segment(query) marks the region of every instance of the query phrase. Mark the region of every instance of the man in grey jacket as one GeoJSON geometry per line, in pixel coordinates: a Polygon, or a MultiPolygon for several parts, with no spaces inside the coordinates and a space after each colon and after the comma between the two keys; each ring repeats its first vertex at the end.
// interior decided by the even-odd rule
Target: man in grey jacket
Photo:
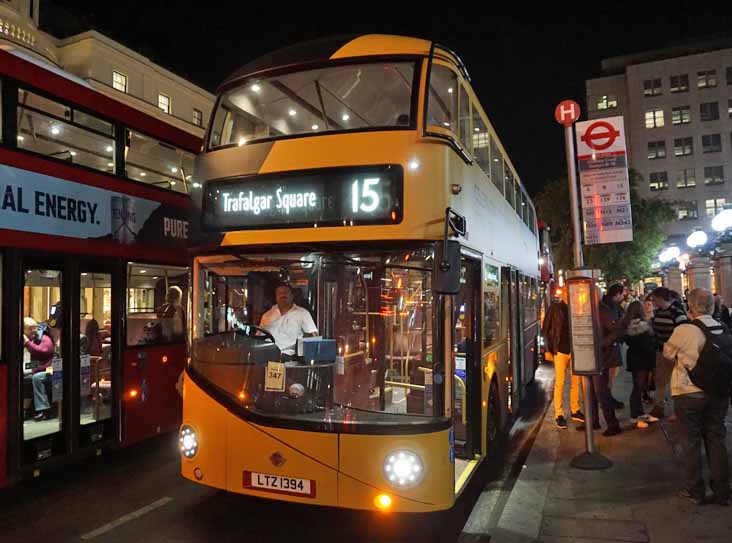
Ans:
{"type": "MultiPolygon", "coordinates": [[[[682,324],[677,326],[663,348],[663,356],[675,362],[671,376],[671,391],[677,416],[686,465],[686,487],[678,494],[681,498],[700,503],[711,502],[721,505],[729,505],[730,495],[729,467],[725,440],[726,436],[725,419],[730,401],[730,397],[714,397],[695,386],[688,373],[695,367],[706,342],[705,333],[694,324],[682,324]],[[702,474],[701,443],[704,439],[710,471],[710,482],[715,495],[707,502],[705,485],[702,474]]],[[[721,334],[726,331],[710,316],[714,310],[714,298],[711,292],[704,289],[694,289],[689,292],[688,299],[690,317],[708,328],[711,334],[721,334]]]]}

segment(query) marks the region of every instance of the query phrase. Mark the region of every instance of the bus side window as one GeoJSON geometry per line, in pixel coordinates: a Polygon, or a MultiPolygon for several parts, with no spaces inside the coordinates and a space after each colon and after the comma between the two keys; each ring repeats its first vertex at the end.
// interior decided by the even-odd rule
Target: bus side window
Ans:
{"type": "Polygon", "coordinates": [[[188,287],[188,268],[183,268],[133,263],[128,263],[127,315],[127,346],[151,345],[185,341],[186,333],[186,315],[183,305],[187,299],[188,287]]]}
{"type": "Polygon", "coordinates": [[[483,316],[483,346],[488,347],[495,343],[500,337],[500,293],[501,287],[500,283],[499,268],[485,263],[484,268],[483,316]]]}
{"type": "Polygon", "coordinates": [[[471,126],[470,105],[470,99],[468,93],[463,85],[460,85],[459,112],[459,138],[461,144],[468,155],[472,155],[472,139],[471,135],[472,131],[471,126]]]}

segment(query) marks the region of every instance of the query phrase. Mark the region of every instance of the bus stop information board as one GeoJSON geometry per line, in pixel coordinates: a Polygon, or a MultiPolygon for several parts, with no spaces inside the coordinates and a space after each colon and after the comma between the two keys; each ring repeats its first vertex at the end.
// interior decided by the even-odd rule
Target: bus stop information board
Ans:
{"type": "Polygon", "coordinates": [[[572,372],[578,375],[588,375],[600,373],[599,328],[599,298],[596,285],[591,278],[583,277],[567,279],[568,300],[569,302],[570,330],[572,357],[572,372]]]}
{"type": "Polygon", "coordinates": [[[597,244],[633,241],[631,207],[623,116],[588,121],[577,123],[576,128],[577,150],[580,178],[585,244],[597,244]]]}

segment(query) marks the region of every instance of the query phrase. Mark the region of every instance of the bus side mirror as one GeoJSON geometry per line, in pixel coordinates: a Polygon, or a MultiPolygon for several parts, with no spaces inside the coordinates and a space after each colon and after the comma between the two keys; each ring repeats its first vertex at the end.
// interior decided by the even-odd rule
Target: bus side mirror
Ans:
{"type": "Polygon", "coordinates": [[[433,276],[433,289],[436,294],[445,294],[450,295],[457,294],[460,289],[460,243],[457,241],[450,240],[436,243],[433,276]]]}

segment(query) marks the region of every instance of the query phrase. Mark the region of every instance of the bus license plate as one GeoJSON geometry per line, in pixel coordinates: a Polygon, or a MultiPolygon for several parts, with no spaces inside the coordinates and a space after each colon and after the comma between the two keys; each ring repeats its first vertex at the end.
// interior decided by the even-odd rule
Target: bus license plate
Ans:
{"type": "Polygon", "coordinates": [[[316,491],[316,482],[313,480],[261,473],[256,472],[244,471],[243,478],[243,486],[246,488],[275,493],[293,495],[305,497],[314,498],[316,491]]]}

